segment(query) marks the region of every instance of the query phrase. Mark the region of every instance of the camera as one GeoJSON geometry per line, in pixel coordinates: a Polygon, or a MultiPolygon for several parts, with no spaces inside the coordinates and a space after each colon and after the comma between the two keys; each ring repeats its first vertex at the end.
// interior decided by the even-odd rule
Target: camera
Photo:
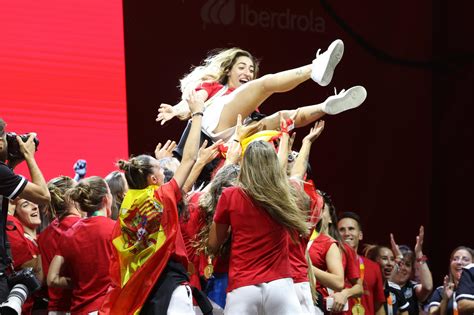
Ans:
{"type": "MultiPolygon", "coordinates": [[[[7,134],[6,132],[6,137],[8,145],[8,161],[14,161],[23,160],[24,158],[23,154],[21,153],[19,144],[16,138],[17,134],[13,132],[8,132],[7,134]]],[[[29,138],[29,134],[23,134],[18,136],[21,138],[24,143],[29,138]]],[[[34,141],[35,145],[35,150],[37,150],[39,145],[39,141],[37,137],[35,137],[33,141],[34,141]]]]}
{"type": "Polygon", "coordinates": [[[10,288],[12,288],[9,294],[7,299],[4,303],[0,304],[0,314],[5,315],[16,315],[21,313],[22,306],[27,299],[28,295],[40,288],[41,284],[34,274],[32,268],[26,268],[21,270],[10,275],[7,280],[10,288]]]}

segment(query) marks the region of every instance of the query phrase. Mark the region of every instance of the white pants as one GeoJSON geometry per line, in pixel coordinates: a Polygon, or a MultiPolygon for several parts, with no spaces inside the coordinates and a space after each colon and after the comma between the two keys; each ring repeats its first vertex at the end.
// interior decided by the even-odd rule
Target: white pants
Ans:
{"type": "MultiPolygon", "coordinates": [[[[224,314],[224,310],[217,304],[211,300],[209,299],[210,302],[213,308],[213,315],[222,315],[224,314]]],[[[194,306],[194,310],[196,315],[203,315],[202,311],[200,310],[199,306],[194,306]]]]}
{"type": "Polygon", "coordinates": [[[193,315],[195,314],[193,306],[193,300],[191,288],[187,285],[179,285],[173,292],[171,298],[168,308],[167,313],[169,315],[182,315],[180,314],[187,315],[185,314],[193,315]]]}
{"type": "Polygon", "coordinates": [[[286,314],[291,315],[298,314],[302,314],[302,310],[298,300],[293,282],[291,278],[286,278],[250,286],[246,286],[235,289],[227,294],[226,304],[224,312],[227,315],[261,314],[282,315],[286,314]]]}
{"type": "Polygon", "coordinates": [[[302,282],[298,283],[295,283],[294,285],[297,296],[302,309],[302,314],[316,315],[316,311],[315,309],[317,307],[314,305],[311,293],[310,284],[309,282],[302,282]]]}

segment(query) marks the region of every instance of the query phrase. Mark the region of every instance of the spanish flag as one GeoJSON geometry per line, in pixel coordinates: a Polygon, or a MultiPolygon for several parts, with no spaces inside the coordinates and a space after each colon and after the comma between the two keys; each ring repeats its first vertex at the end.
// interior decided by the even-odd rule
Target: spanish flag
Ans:
{"type": "Polygon", "coordinates": [[[139,313],[151,290],[161,274],[175,248],[175,241],[178,229],[178,216],[177,205],[178,201],[173,186],[174,180],[159,187],[154,185],[141,190],[129,190],[126,195],[122,204],[119,218],[113,232],[113,242],[115,249],[110,268],[112,284],[99,314],[127,315],[139,313]]]}

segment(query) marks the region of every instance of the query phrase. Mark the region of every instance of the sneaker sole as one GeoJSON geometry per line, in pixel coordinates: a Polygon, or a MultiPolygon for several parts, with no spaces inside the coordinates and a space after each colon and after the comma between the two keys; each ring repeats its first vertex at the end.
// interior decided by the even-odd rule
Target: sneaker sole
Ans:
{"type": "Polygon", "coordinates": [[[331,115],[335,115],[348,110],[359,107],[365,100],[367,96],[367,92],[364,87],[360,86],[355,86],[346,91],[344,96],[339,98],[335,97],[327,102],[325,108],[325,112],[331,115]]]}
{"type": "Polygon", "coordinates": [[[343,40],[336,40],[329,46],[328,50],[331,50],[332,46],[334,47],[331,52],[327,66],[323,74],[320,85],[323,86],[327,86],[331,81],[336,67],[341,60],[344,52],[344,45],[342,41],[343,40]]]}

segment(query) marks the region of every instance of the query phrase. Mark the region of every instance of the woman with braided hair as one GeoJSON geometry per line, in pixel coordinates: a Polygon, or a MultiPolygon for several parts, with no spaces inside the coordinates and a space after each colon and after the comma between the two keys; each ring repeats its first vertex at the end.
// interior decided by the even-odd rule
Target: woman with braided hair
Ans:
{"type": "MultiPolygon", "coordinates": [[[[48,183],[48,187],[51,197],[51,201],[47,208],[48,212],[54,219],[46,229],[39,235],[38,242],[41,258],[43,272],[46,276],[49,270],[50,264],[56,253],[59,242],[65,233],[76,223],[80,220],[82,215],[80,212],[70,200],[67,200],[65,195],[67,190],[73,187],[77,184],[75,180],[67,176],[60,176],[52,179],[48,183]]],[[[72,293],[70,289],[66,289],[49,287],[48,292],[49,299],[48,304],[48,311],[54,312],[58,315],[65,314],[70,311],[72,293]]]]}
{"type": "Polygon", "coordinates": [[[47,283],[49,287],[72,288],[71,314],[86,314],[98,311],[104,299],[110,284],[109,266],[112,249],[111,236],[115,222],[110,219],[112,199],[110,191],[105,181],[101,177],[94,176],[82,180],[75,186],[66,191],[66,199],[74,203],[79,209],[87,214],[87,218],[80,220],[65,233],[59,243],[58,248],[49,268],[47,283]]]}

